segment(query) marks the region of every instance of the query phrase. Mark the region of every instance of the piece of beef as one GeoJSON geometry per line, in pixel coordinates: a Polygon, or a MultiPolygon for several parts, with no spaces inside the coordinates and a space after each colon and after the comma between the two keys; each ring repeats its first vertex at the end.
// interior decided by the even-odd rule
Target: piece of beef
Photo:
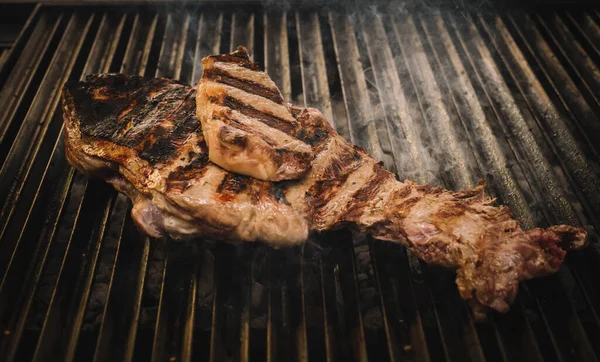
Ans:
{"type": "Polygon", "coordinates": [[[363,150],[350,144],[333,130],[317,110],[287,106],[290,113],[305,131],[304,136],[311,143],[314,156],[309,172],[300,180],[273,183],[225,171],[208,160],[208,152],[199,123],[195,117],[195,89],[167,79],[153,79],[110,74],[89,76],[85,82],[68,82],[63,91],[63,106],[66,125],[66,151],[69,162],[83,172],[106,180],[134,200],[132,215],[141,230],[152,236],[199,237],[288,245],[305,241],[310,230],[316,232],[347,226],[366,232],[375,238],[401,243],[425,262],[457,270],[457,285],[463,298],[470,301],[477,317],[483,317],[488,308],[505,312],[515,297],[519,281],[546,275],[557,271],[564,259],[567,250],[583,247],[587,236],[583,229],[565,226],[523,231],[511,217],[508,208],[492,206],[493,201],[484,192],[482,184],[474,190],[457,193],[397,179],[363,150]]]}
{"type": "Polygon", "coordinates": [[[239,47],[237,51],[230,54],[210,56],[203,59],[203,76],[198,86],[197,105],[197,114],[200,119],[208,148],[209,159],[226,170],[264,180],[276,181],[297,179],[307,173],[314,155],[300,125],[292,116],[274,82],[251,61],[245,48],[239,47]]]}
{"type": "Polygon", "coordinates": [[[82,172],[105,179],[134,202],[132,216],[141,230],[151,236],[157,237],[167,234],[174,238],[191,237],[203,237],[226,240],[230,239],[250,241],[263,240],[278,244],[299,243],[307,238],[308,226],[305,216],[300,214],[281,198],[281,194],[276,185],[249,177],[230,173],[209,162],[207,149],[199,122],[195,114],[196,89],[171,80],[146,78],[116,74],[90,75],[85,82],[70,82],[65,85],[62,96],[63,112],[65,121],[66,153],[68,161],[82,172]]]}

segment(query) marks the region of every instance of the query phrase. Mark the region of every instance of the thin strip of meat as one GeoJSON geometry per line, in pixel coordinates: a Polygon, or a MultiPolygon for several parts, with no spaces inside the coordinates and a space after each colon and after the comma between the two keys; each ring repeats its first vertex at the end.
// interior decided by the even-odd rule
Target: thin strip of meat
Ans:
{"type": "Polygon", "coordinates": [[[510,210],[504,206],[494,206],[494,200],[485,193],[483,181],[475,190],[456,192],[414,183],[410,181],[399,182],[393,174],[386,170],[363,150],[350,144],[333,130],[316,109],[305,109],[298,119],[309,127],[328,129],[329,135],[315,147],[315,159],[307,177],[286,187],[286,195],[295,209],[307,215],[311,230],[324,231],[346,226],[355,228],[377,239],[401,243],[426,263],[453,269],[457,272],[457,284],[461,297],[470,302],[475,319],[484,319],[489,308],[506,313],[517,294],[518,282],[555,273],[560,267],[568,250],[576,250],[585,247],[587,235],[584,229],[563,225],[525,231],[520,228],[519,222],[511,218],[510,210]]]}
{"type": "Polygon", "coordinates": [[[584,229],[563,226],[523,231],[511,217],[508,208],[492,206],[493,200],[484,193],[483,184],[474,190],[459,193],[398,180],[363,150],[350,144],[332,129],[318,110],[285,105],[288,111],[305,132],[303,136],[310,141],[314,158],[307,174],[299,180],[273,183],[226,171],[209,161],[207,148],[199,121],[194,117],[196,89],[167,79],[153,79],[110,74],[89,76],[85,82],[68,83],[63,90],[63,107],[66,126],[66,152],[69,162],[81,171],[106,180],[134,200],[132,216],[142,231],[156,237],[167,235],[176,238],[197,237],[254,242],[261,241],[280,246],[304,242],[310,233],[344,227],[356,228],[378,239],[401,243],[425,262],[457,270],[457,286],[462,297],[470,302],[476,317],[483,318],[489,308],[505,313],[516,296],[519,281],[555,273],[562,263],[567,250],[579,249],[587,243],[584,229]]]}

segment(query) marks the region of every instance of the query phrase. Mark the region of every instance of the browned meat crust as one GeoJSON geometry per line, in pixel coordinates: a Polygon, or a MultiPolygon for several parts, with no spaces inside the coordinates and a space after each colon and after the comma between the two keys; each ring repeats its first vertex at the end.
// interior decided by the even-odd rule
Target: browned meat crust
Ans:
{"type": "Polygon", "coordinates": [[[208,152],[199,122],[195,115],[195,89],[171,80],[133,77],[118,74],[90,75],[85,82],[67,83],[63,89],[62,101],[66,127],[66,155],[70,163],[83,172],[106,180],[131,198],[135,205],[132,214],[139,227],[149,235],[157,237],[167,234],[176,238],[198,236],[223,240],[263,240],[278,244],[298,243],[306,239],[309,230],[305,217],[294,210],[273,184],[244,176],[231,174],[209,162],[208,152]]]}
{"type": "Polygon", "coordinates": [[[508,208],[492,206],[494,200],[485,194],[483,184],[473,190],[458,193],[405,181],[401,183],[363,150],[348,143],[333,130],[317,110],[286,106],[290,113],[310,138],[314,157],[309,171],[301,180],[272,183],[225,171],[208,161],[206,144],[198,123],[194,118],[194,88],[164,79],[150,79],[117,75],[96,75],[88,78],[86,82],[68,83],[63,90],[63,104],[66,126],[66,151],[69,162],[82,171],[105,179],[133,199],[135,205],[132,215],[142,230],[152,236],[167,234],[176,237],[195,236],[246,241],[263,241],[278,245],[303,242],[310,230],[318,232],[346,226],[356,228],[378,239],[401,243],[425,262],[457,270],[457,284],[462,297],[470,302],[477,317],[484,317],[488,307],[505,313],[516,296],[518,282],[556,272],[564,260],[566,251],[583,247],[587,241],[584,229],[563,226],[525,231],[511,217],[508,208]]]}
{"type": "Polygon", "coordinates": [[[297,179],[305,175],[314,156],[311,147],[312,140],[290,112],[274,82],[264,73],[259,71],[257,65],[249,60],[246,48],[240,47],[232,54],[210,56],[203,59],[203,75],[198,88],[197,101],[197,113],[202,125],[209,151],[209,157],[211,161],[227,170],[265,180],[276,181],[297,179]]]}

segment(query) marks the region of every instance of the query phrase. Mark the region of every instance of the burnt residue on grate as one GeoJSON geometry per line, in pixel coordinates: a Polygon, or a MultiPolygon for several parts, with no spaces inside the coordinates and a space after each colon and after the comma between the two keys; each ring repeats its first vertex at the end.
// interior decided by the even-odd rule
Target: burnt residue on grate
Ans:
{"type": "Polygon", "coordinates": [[[0,56],[0,361],[226,360],[493,361],[531,360],[592,361],[600,359],[600,289],[595,276],[600,274],[598,237],[600,206],[600,10],[594,7],[520,10],[479,8],[461,9],[381,5],[361,8],[355,2],[352,9],[294,8],[281,6],[216,6],[72,7],[48,6],[27,7],[30,14],[17,40],[0,56]],[[286,100],[321,109],[340,134],[371,153],[399,176],[456,190],[472,187],[483,177],[495,198],[508,205],[525,227],[563,223],[585,225],[592,237],[590,248],[570,255],[557,275],[524,283],[509,314],[492,314],[486,323],[476,324],[456,290],[453,273],[422,264],[399,245],[381,242],[342,230],[316,236],[302,246],[275,250],[259,244],[235,245],[204,240],[182,242],[149,239],[139,233],[129,215],[132,203],[103,182],[87,179],[69,167],[63,153],[63,126],[58,102],[60,85],[91,73],[112,72],[174,78],[193,85],[201,78],[201,57],[230,50],[244,44],[280,87],[286,100]]]}

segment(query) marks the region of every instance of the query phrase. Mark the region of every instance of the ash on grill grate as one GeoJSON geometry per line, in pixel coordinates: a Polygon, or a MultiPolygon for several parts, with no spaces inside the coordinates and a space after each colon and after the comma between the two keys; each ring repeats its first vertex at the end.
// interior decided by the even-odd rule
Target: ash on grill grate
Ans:
{"type": "Polygon", "coordinates": [[[593,276],[600,273],[600,251],[596,231],[600,223],[600,168],[598,158],[600,139],[600,13],[596,7],[516,10],[479,7],[465,10],[385,6],[348,9],[292,9],[188,4],[184,6],[20,7],[30,14],[10,52],[0,52],[0,262],[0,360],[130,361],[134,360],[395,360],[507,360],[598,360],[600,353],[599,287],[593,276]],[[291,102],[321,108],[341,135],[367,150],[397,175],[454,189],[470,188],[483,177],[493,193],[527,227],[567,222],[586,226],[593,240],[588,250],[571,254],[557,275],[524,283],[511,311],[507,315],[493,314],[485,324],[475,324],[468,309],[457,293],[453,273],[423,264],[399,245],[381,242],[342,230],[320,235],[300,247],[274,250],[265,245],[234,245],[209,241],[183,242],[150,239],[139,234],[130,216],[131,202],[100,181],[90,181],[67,166],[63,150],[63,128],[58,98],[62,83],[101,71],[176,78],[192,84],[200,80],[202,56],[229,51],[239,45],[247,46],[291,102]]]}

